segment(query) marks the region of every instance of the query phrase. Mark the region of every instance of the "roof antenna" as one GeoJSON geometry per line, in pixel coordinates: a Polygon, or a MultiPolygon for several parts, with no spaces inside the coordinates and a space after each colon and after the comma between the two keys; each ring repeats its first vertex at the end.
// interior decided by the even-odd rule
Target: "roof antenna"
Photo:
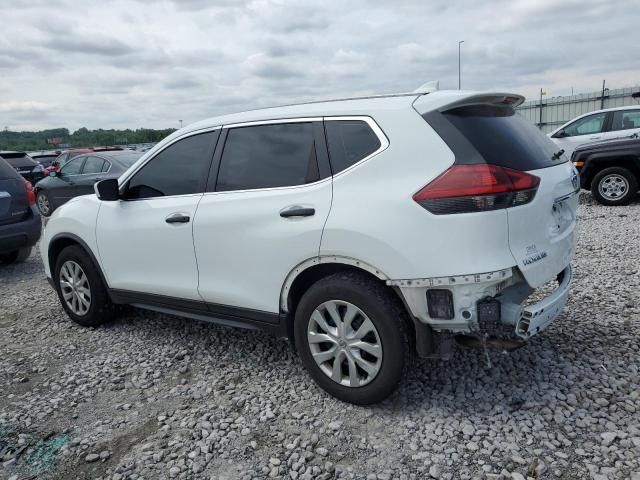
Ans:
{"type": "Polygon", "coordinates": [[[412,92],[413,93],[425,94],[432,93],[439,90],[439,80],[435,80],[431,81],[428,81],[412,92]]]}

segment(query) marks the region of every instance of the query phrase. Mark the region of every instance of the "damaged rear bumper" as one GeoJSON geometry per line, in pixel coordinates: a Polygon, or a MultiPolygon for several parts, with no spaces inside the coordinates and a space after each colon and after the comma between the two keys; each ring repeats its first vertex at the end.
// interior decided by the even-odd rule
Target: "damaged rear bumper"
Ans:
{"type": "Polygon", "coordinates": [[[414,318],[417,326],[426,326],[435,332],[478,335],[485,338],[509,336],[526,340],[546,329],[561,312],[568,299],[572,274],[571,266],[567,265],[557,276],[558,285],[546,296],[533,304],[527,305],[527,300],[535,291],[523,278],[517,267],[494,272],[456,277],[446,277],[435,279],[393,280],[386,282],[399,290],[414,318]],[[451,318],[434,318],[430,316],[427,291],[431,289],[445,289],[451,292],[451,318]]]}

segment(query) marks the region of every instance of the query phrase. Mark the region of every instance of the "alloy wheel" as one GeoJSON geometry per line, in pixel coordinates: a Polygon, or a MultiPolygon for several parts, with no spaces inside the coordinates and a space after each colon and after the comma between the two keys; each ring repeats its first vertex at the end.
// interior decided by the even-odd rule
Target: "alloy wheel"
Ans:
{"type": "Polygon", "coordinates": [[[91,305],[91,292],[89,282],[85,273],[79,264],[72,260],[68,260],[61,266],[59,277],[59,283],[63,298],[68,308],[75,314],[81,316],[86,315],[91,305]]]}
{"type": "Polygon", "coordinates": [[[39,194],[37,197],[37,204],[40,211],[45,216],[50,214],[50,204],[48,198],[45,194],[39,194]]]}
{"type": "Polygon", "coordinates": [[[369,383],[376,377],[380,370],[383,356],[382,345],[379,334],[373,323],[363,311],[353,304],[338,300],[331,300],[323,303],[314,310],[309,320],[307,332],[307,339],[311,354],[315,362],[323,373],[337,383],[349,387],[360,387],[369,383]]]}

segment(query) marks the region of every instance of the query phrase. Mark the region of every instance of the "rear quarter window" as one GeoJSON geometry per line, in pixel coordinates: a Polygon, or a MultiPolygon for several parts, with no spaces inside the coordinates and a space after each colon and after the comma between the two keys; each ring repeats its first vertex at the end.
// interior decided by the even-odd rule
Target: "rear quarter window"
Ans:
{"type": "Polygon", "coordinates": [[[373,131],[367,122],[360,120],[325,120],[325,129],[332,171],[334,175],[346,169],[375,152],[381,147],[381,143],[378,137],[373,131]]]}
{"type": "Polygon", "coordinates": [[[456,163],[478,163],[478,161],[522,171],[533,170],[555,166],[569,159],[565,156],[557,160],[552,159],[553,155],[561,149],[556,145],[531,123],[511,107],[481,105],[459,107],[442,113],[430,112],[423,116],[445,141],[456,155],[456,163]],[[462,145],[466,140],[476,152],[470,153],[469,145],[462,145]],[[451,133],[451,126],[456,131],[451,133]],[[443,118],[435,118],[439,114],[443,118]]]}

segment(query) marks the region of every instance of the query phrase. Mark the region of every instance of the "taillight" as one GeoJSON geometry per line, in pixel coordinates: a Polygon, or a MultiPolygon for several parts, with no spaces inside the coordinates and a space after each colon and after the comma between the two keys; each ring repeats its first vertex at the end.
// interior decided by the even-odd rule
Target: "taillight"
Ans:
{"type": "Polygon", "coordinates": [[[540,181],[539,177],[524,172],[493,165],[483,164],[472,165],[454,165],[415,194],[412,199],[434,214],[445,214],[466,213],[495,210],[526,204],[533,199],[540,181]]]}
{"type": "Polygon", "coordinates": [[[35,193],[33,192],[33,188],[31,183],[27,180],[23,179],[24,184],[27,195],[27,198],[30,206],[31,206],[35,205],[36,201],[35,193]]]}

